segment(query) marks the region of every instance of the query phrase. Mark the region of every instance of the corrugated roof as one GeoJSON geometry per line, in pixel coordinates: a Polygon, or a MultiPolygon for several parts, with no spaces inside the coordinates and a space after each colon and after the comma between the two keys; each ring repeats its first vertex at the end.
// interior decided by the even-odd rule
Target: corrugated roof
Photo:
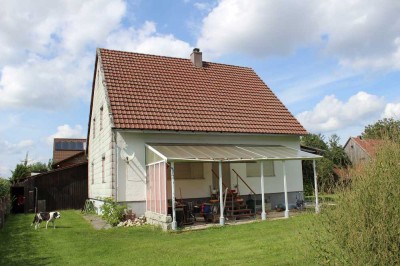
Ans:
{"type": "Polygon", "coordinates": [[[204,62],[202,68],[194,67],[190,59],[185,59],[99,49],[98,56],[103,69],[115,127],[121,129],[156,130],[189,131],[239,133],[278,134],[292,134],[299,135],[308,133],[282,103],[251,68],[204,62]]]}
{"type": "Polygon", "coordinates": [[[168,161],[188,162],[193,161],[200,161],[204,162],[211,161],[219,161],[230,162],[247,161],[270,160],[311,160],[323,158],[323,157],[284,146],[277,145],[261,146],[223,145],[191,145],[179,144],[181,145],[173,144],[149,144],[147,147],[153,152],[168,161]]]}

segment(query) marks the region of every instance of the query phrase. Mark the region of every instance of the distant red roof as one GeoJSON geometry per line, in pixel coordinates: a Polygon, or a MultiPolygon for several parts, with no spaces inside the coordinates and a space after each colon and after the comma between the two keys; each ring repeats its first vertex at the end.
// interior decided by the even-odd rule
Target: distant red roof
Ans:
{"type": "Polygon", "coordinates": [[[189,131],[239,133],[286,134],[302,135],[308,133],[282,103],[251,68],[204,62],[201,68],[195,67],[189,59],[184,59],[101,49],[98,49],[98,59],[103,69],[115,127],[121,129],[156,130],[189,131]]]}
{"type": "Polygon", "coordinates": [[[369,155],[372,156],[374,156],[377,148],[382,144],[382,140],[370,139],[366,139],[358,137],[352,137],[353,140],[369,155]]]}

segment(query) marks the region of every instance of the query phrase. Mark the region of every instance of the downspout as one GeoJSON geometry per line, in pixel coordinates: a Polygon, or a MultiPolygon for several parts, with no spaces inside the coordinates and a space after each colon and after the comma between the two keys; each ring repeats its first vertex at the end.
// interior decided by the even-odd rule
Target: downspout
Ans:
{"type": "Polygon", "coordinates": [[[119,169],[119,162],[120,154],[120,150],[117,144],[117,138],[115,133],[116,152],[116,175],[115,180],[116,184],[115,189],[115,199],[117,203],[118,201],[118,191],[119,187],[118,185],[119,169]]]}

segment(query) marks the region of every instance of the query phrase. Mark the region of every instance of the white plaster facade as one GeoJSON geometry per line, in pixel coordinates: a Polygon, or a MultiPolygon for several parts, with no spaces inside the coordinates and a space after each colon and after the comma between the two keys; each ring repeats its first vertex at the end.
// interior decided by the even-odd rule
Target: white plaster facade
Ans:
{"type": "MultiPolygon", "coordinates": [[[[240,135],[228,134],[208,134],[186,133],[163,133],[139,132],[120,131],[116,133],[118,145],[116,145],[115,160],[117,167],[116,174],[118,175],[116,179],[118,191],[113,193],[109,189],[112,183],[112,171],[108,171],[106,178],[107,182],[103,184],[94,184],[93,189],[93,193],[90,194],[92,198],[116,195],[115,199],[120,202],[126,202],[138,213],[144,213],[145,209],[146,191],[146,177],[145,144],[154,143],[174,143],[221,144],[266,145],[282,145],[293,148],[299,149],[299,136],[293,136],[240,135]],[[133,159],[128,163],[121,154],[128,155],[134,154],[133,159]]],[[[186,199],[191,198],[201,198],[210,196],[210,186],[212,183],[212,163],[204,163],[204,179],[177,179],[174,184],[179,191],[178,196],[186,199]]],[[[303,187],[301,165],[301,161],[286,161],[286,170],[288,181],[288,192],[294,192],[303,191],[303,187]]],[[[282,162],[274,160],[275,176],[270,177],[266,177],[264,183],[265,193],[283,193],[284,189],[283,180],[283,169],[282,162]]],[[[257,194],[261,194],[260,178],[254,177],[246,177],[246,163],[231,163],[229,168],[237,171],[257,194]]],[[[250,194],[249,189],[239,181],[239,190],[242,195],[250,194]]],[[[231,184],[236,184],[236,175],[230,170],[231,184]]],[[[168,198],[171,198],[171,187],[169,179],[167,182],[167,192],[168,198]]],[[[107,138],[110,144],[102,143],[103,147],[112,146],[112,140],[107,138]]],[[[95,175],[101,172],[95,169],[95,175]]],[[[100,177],[95,177],[95,180],[100,180],[100,177]]],[[[96,157],[100,158],[101,153],[96,157]]],[[[110,150],[108,154],[113,154],[110,150]]]]}
{"type": "Polygon", "coordinates": [[[90,199],[99,199],[109,197],[115,197],[115,174],[114,170],[115,164],[115,159],[113,146],[114,144],[114,140],[112,128],[112,118],[110,110],[110,106],[106,96],[106,91],[103,82],[103,74],[100,68],[97,66],[96,73],[96,79],[94,85],[95,87],[93,95],[90,126],[88,146],[88,187],[89,189],[88,194],[90,199]]]}

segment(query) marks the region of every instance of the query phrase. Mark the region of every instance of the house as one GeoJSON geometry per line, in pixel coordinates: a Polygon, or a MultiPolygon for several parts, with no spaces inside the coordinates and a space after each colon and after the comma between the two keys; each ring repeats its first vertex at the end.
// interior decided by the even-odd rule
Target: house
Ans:
{"type": "Polygon", "coordinates": [[[54,138],[53,149],[53,166],[55,166],[56,167],[59,162],[72,157],[78,154],[84,154],[84,152],[86,148],[86,139],[82,139],[62,138],[54,138]]]}
{"type": "MultiPolygon", "coordinates": [[[[265,205],[266,199],[272,204],[285,203],[285,215],[289,216],[289,207],[303,191],[301,159],[315,160],[321,156],[300,151],[300,136],[308,133],[251,68],[202,61],[202,53],[196,48],[188,59],[177,58],[101,49],[97,49],[88,127],[89,197],[100,207],[104,198],[109,197],[126,204],[137,214],[145,214],[149,222],[159,224],[164,228],[176,228],[176,199],[204,202],[214,194],[221,200],[226,190],[235,190],[242,195],[256,194],[262,203],[262,218],[266,218],[265,205]]],[[[219,200],[220,224],[224,224],[223,201],[219,200]]]]}
{"type": "Polygon", "coordinates": [[[344,146],[344,151],[348,156],[353,166],[357,167],[367,162],[374,156],[377,149],[382,143],[382,140],[370,139],[365,139],[360,136],[356,137],[350,137],[344,146]]]}

